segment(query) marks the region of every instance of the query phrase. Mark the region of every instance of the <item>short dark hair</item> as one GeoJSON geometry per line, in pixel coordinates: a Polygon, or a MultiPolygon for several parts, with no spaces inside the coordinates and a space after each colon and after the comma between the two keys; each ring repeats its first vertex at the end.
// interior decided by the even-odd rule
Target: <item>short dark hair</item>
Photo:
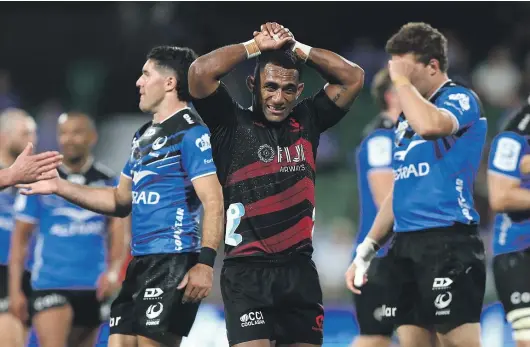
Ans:
{"type": "Polygon", "coordinates": [[[380,109],[385,110],[389,107],[385,99],[385,93],[392,87],[392,83],[389,72],[387,68],[384,68],[377,72],[377,73],[374,77],[371,87],[371,93],[372,97],[377,105],[380,109]]]}
{"type": "Polygon", "coordinates": [[[147,59],[155,61],[158,66],[169,69],[175,72],[177,79],[177,84],[176,89],[178,97],[181,101],[191,101],[192,99],[188,87],[188,71],[190,66],[197,58],[197,54],[191,49],[186,47],[166,46],[159,46],[152,49],[147,55],[147,59]]]}
{"type": "Polygon", "coordinates": [[[254,77],[258,78],[260,70],[264,68],[267,63],[271,63],[282,67],[288,69],[296,69],[298,72],[300,78],[301,78],[302,68],[302,64],[295,55],[290,49],[279,49],[281,50],[266,51],[257,57],[254,72],[254,77]]]}
{"type": "Polygon", "coordinates": [[[440,70],[445,73],[448,68],[447,45],[447,40],[442,33],[428,24],[421,22],[412,22],[406,24],[395,34],[387,41],[386,48],[387,53],[393,55],[400,55],[410,53],[415,54],[419,62],[427,65],[431,59],[435,59],[439,61],[440,70]]]}

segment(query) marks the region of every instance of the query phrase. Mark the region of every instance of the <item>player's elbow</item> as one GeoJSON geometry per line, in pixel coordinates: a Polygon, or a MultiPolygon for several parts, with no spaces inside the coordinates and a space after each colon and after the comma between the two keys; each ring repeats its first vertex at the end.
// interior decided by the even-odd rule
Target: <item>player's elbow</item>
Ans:
{"type": "Polygon", "coordinates": [[[209,85],[217,82],[214,75],[213,75],[208,66],[209,64],[200,57],[194,61],[189,68],[188,73],[188,83],[189,91],[192,97],[197,98],[203,98],[208,96],[209,85]]]}

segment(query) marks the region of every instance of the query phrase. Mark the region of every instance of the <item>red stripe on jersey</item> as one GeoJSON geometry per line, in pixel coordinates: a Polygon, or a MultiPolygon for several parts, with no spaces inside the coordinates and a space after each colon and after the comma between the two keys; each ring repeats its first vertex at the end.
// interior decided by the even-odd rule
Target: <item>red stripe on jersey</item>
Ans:
{"type": "Polygon", "coordinates": [[[247,205],[245,205],[245,215],[241,218],[248,218],[260,215],[263,215],[283,210],[296,205],[306,200],[310,201],[314,207],[315,201],[314,182],[310,179],[306,177],[301,180],[291,187],[280,193],[270,196],[247,205]]]}
{"type": "Polygon", "coordinates": [[[279,148],[282,150],[281,159],[279,160],[278,148],[275,149],[276,151],[271,162],[267,163],[261,161],[257,161],[238,170],[229,175],[226,184],[231,185],[244,180],[279,172],[282,167],[294,165],[301,163],[287,161],[290,156],[297,156],[296,145],[303,145],[305,160],[314,171],[315,169],[315,163],[311,143],[305,139],[301,138],[294,143],[293,145],[289,146],[289,155],[284,154],[286,148],[282,147],[279,148]]]}
{"type": "Polygon", "coordinates": [[[303,218],[296,224],[282,232],[265,239],[252,242],[234,249],[229,255],[250,255],[259,251],[267,253],[278,253],[290,248],[295,245],[306,239],[311,239],[311,234],[313,226],[313,222],[311,218],[307,216],[303,218]]]}

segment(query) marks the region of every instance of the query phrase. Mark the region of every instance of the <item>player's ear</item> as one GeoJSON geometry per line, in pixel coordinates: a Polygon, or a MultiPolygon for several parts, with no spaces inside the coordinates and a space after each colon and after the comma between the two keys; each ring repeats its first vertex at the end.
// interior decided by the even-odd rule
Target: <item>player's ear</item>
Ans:
{"type": "Polygon", "coordinates": [[[254,76],[250,75],[249,75],[246,80],[247,87],[251,93],[253,93],[255,85],[255,80],[254,76]]]}
{"type": "Polygon", "coordinates": [[[429,70],[429,74],[432,76],[436,74],[440,69],[439,61],[435,59],[431,59],[428,64],[427,66],[429,70]]]}
{"type": "Polygon", "coordinates": [[[166,78],[165,83],[165,90],[166,92],[170,92],[176,89],[177,85],[177,81],[175,76],[170,76],[166,78]]]}
{"type": "Polygon", "coordinates": [[[299,83],[297,88],[296,99],[298,99],[301,95],[303,91],[305,85],[303,84],[305,83],[299,83]]]}

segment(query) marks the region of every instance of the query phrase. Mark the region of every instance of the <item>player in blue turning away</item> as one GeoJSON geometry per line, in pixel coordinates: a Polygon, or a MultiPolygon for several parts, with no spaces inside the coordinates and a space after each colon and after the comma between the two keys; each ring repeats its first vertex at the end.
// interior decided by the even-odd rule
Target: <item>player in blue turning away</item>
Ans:
{"type": "Polygon", "coordinates": [[[387,41],[386,50],[393,57],[389,62],[389,72],[403,111],[396,127],[393,165],[394,175],[394,190],[383,203],[365,240],[357,247],[357,255],[346,274],[347,286],[358,294],[370,262],[393,228],[394,236],[388,255],[393,286],[392,292],[398,303],[394,320],[402,346],[429,346],[434,338],[433,331],[437,332],[443,344],[458,347],[480,347],[480,321],[485,285],[484,247],[478,233],[479,216],[475,209],[472,195],[486,137],[487,124],[482,115],[479,98],[470,89],[452,82],[447,75],[447,40],[439,31],[424,23],[408,23],[387,41]]]}
{"type": "Polygon", "coordinates": [[[223,234],[223,197],[212,156],[209,131],[200,118],[187,106],[190,99],[187,80],[189,67],[197,55],[188,48],[162,46],[152,49],[136,83],[140,94],[139,108],[144,112],[153,114],[153,118],[134,134],[130,156],[127,160],[117,187],[111,188],[81,186],[58,178],[20,186],[23,194],[56,194],[82,207],[104,214],[124,217],[132,213],[132,237],[131,246],[133,258],[129,264],[121,290],[111,307],[109,347],[146,346],[179,346],[182,336],[187,336],[195,319],[200,300],[208,295],[212,287],[214,262],[217,249],[223,234]],[[204,211],[201,235],[198,227],[202,204],[204,211]]]}
{"type": "MultiPolygon", "coordinates": [[[[124,229],[120,219],[107,217],[79,207],[56,195],[30,196],[19,195],[15,203],[16,224],[13,232],[9,263],[9,281],[10,311],[23,320],[31,314],[40,345],[44,347],[72,345],[89,346],[94,344],[103,318],[100,308],[118,288],[118,274],[125,258],[124,229]],[[31,280],[33,291],[29,297],[23,293],[22,271],[27,253],[34,258],[31,280]],[[30,237],[35,230],[36,244],[34,251],[27,250],[30,237]]],[[[58,118],[58,142],[64,157],[64,164],[57,169],[61,179],[89,186],[114,186],[116,181],[114,174],[106,167],[94,161],[91,151],[97,140],[95,125],[88,116],[82,113],[68,112],[58,118]]]]}
{"type": "Polygon", "coordinates": [[[525,166],[525,160],[530,153],[530,105],[527,101],[521,108],[512,115],[492,142],[488,165],[488,186],[490,206],[497,214],[495,220],[493,244],[493,250],[494,254],[493,267],[497,292],[506,313],[507,320],[512,324],[513,332],[513,338],[516,342],[517,347],[530,347],[530,204],[530,171],[525,166]]]}
{"type": "MultiPolygon", "coordinates": [[[[394,124],[397,120],[401,111],[398,98],[393,88],[388,69],[383,69],[376,74],[372,86],[372,97],[381,110],[380,114],[367,127],[364,131],[364,137],[356,152],[356,164],[359,192],[360,214],[360,223],[357,238],[357,244],[361,244],[369,231],[379,208],[388,194],[392,191],[393,177],[392,165],[394,142],[394,124]]],[[[390,346],[394,329],[393,322],[385,318],[395,315],[396,305],[386,300],[387,293],[392,291],[393,285],[389,280],[390,276],[387,272],[389,268],[386,255],[389,245],[388,241],[378,252],[370,267],[370,281],[365,285],[361,294],[354,294],[356,316],[360,331],[360,335],[355,340],[354,347],[390,346]]]]}
{"type": "MultiPolygon", "coordinates": [[[[11,235],[15,226],[14,206],[16,195],[16,190],[13,186],[0,191],[0,346],[17,347],[24,345],[31,321],[29,319],[22,321],[18,319],[8,311],[9,302],[8,289],[9,285],[8,276],[8,264],[11,235]]],[[[28,143],[36,143],[36,124],[32,117],[24,111],[19,109],[8,109],[0,113],[0,168],[6,168],[12,166],[18,155],[23,152],[28,143]]],[[[30,273],[31,259],[30,257],[23,266],[23,280],[22,289],[26,295],[31,295],[30,273]]]]}

